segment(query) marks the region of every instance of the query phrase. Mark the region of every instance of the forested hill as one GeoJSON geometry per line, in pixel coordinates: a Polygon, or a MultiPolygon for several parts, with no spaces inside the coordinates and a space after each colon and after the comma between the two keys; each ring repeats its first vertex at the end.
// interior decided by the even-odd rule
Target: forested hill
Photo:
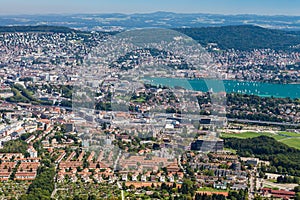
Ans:
{"type": "Polygon", "coordinates": [[[263,160],[267,160],[271,162],[272,166],[275,167],[271,172],[288,173],[289,175],[293,175],[300,176],[300,150],[295,149],[277,141],[273,138],[265,136],[258,137],[245,139],[231,138],[226,138],[224,141],[224,146],[227,148],[231,148],[237,150],[237,154],[241,156],[254,156],[259,158],[263,160]]]}
{"type": "MultiPolygon", "coordinates": [[[[189,36],[200,43],[201,45],[205,46],[209,43],[217,43],[220,48],[224,50],[232,48],[238,50],[248,50],[265,48],[269,48],[277,50],[295,50],[300,51],[300,31],[297,32],[268,29],[256,26],[248,25],[241,25],[237,26],[208,27],[192,28],[180,28],[174,29],[185,34],[189,36]]],[[[60,26],[52,26],[43,25],[39,26],[0,26],[0,32],[42,32],[65,33],[75,32],[78,33],[87,33],[82,31],[66,27],[60,26]]],[[[115,32],[109,34],[115,34],[115,32]]]]}
{"type": "Polygon", "coordinates": [[[80,31],[66,27],[60,26],[50,26],[42,25],[40,26],[0,26],[0,32],[44,32],[61,33],[65,33],[78,32],[82,32],[80,31]]]}
{"type": "Polygon", "coordinates": [[[266,48],[286,50],[292,50],[291,46],[300,45],[300,32],[289,32],[280,30],[268,29],[256,26],[248,25],[242,25],[238,26],[234,26],[212,27],[190,28],[182,28],[174,29],[185,34],[198,41],[202,45],[207,45],[207,43],[217,43],[221,49],[228,49],[233,48],[239,50],[250,50],[255,49],[266,48]]]}

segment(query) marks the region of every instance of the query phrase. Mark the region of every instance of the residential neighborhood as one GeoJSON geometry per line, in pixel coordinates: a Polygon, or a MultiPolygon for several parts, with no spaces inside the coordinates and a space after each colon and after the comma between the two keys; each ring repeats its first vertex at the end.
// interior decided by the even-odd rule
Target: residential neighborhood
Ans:
{"type": "Polygon", "coordinates": [[[218,91],[207,81],[207,91],[194,90],[189,81],[201,79],[214,79],[242,81],[258,81],[272,83],[299,83],[300,52],[287,52],[270,49],[255,49],[251,51],[221,50],[218,44],[211,43],[203,47],[181,36],[169,37],[175,32],[169,31],[166,37],[173,40],[169,43],[160,41],[153,46],[146,47],[128,37],[116,37],[112,34],[99,32],[83,32],[75,30],[71,32],[28,32],[0,33],[0,186],[0,199],[28,199],[36,192],[39,198],[46,196],[52,199],[197,199],[208,196],[224,199],[294,199],[299,197],[300,172],[298,167],[300,107],[299,99],[267,97],[218,91]],[[180,79],[188,84],[171,86],[153,83],[154,78],[180,79]],[[239,119],[252,121],[242,123],[239,119]],[[290,154],[285,157],[285,151],[290,154]],[[199,59],[198,54],[204,55],[199,59]]]}

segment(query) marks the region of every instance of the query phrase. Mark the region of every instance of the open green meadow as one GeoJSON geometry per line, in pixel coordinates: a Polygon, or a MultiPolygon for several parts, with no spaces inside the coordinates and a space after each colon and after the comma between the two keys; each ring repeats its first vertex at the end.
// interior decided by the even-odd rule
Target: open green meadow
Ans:
{"type": "Polygon", "coordinates": [[[240,133],[221,133],[221,137],[224,138],[238,138],[242,139],[251,138],[262,136],[268,136],[273,138],[280,142],[281,142],[291,147],[293,147],[299,149],[300,149],[300,134],[291,132],[278,132],[274,133],[266,132],[242,132],[240,133]]]}

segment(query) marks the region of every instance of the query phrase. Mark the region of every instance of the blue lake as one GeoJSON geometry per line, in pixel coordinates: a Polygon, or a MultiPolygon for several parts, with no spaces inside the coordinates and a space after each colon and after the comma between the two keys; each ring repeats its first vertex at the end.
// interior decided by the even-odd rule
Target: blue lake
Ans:
{"type": "Polygon", "coordinates": [[[269,97],[273,96],[274,97],[279,97],[283,98],[287,97],[294,98],[300,98],[300,84],[277,84],[257,82],[251,82],[231,80],[223,80],[201,79],[189,79],[167,78],[150,78],[150,82],[153,84],[159,85],[159,84],[171,87],[176,87],[176,86],[194,90],[199,91],[206,92],[211,90],[215,92],[220,92],[224,91],[227,93],[235,93],[248,94],[269,97]]]}

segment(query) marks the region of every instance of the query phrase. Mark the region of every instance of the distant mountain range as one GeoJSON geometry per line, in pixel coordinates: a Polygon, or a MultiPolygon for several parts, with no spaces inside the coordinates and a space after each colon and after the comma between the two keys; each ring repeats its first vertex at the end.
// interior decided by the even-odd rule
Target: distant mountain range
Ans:
{"type": "Polygon", "coordinates": [[[212,26],[216,27],[220,26],[237,25],[253,25],[266,28],[288,30],[300,30],[300,16],[270,16],[248,15],[228,15],[206,14],[183,14],[167,12],[154,12],[156,13],[138,14],[121,14],[117,13],[107,14],[84,14],[62,15],[27,15],[5,16],[0,16],[0,26],[48,25],[55,26],[66,26],[72,28],[83,30],[114,31],[138,28],[154,27],[163,28],[184,28],[207,27],[212,26]]]}

